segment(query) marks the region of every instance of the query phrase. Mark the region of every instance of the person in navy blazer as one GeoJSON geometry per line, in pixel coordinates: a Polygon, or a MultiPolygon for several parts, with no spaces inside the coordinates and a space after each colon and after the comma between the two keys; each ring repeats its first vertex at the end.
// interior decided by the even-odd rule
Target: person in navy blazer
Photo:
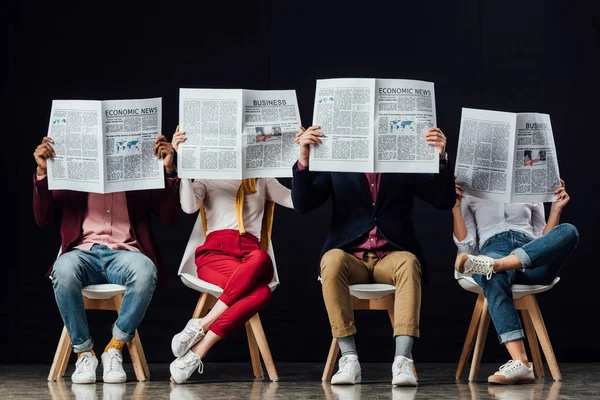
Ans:
{"type": "Polygon", "coordinates": [[[338,371],[331,380],[331,384],[354,384],[360,382],[361,372],[354,340],[356,332],[349,285],[363,283],[384,283],[396,286],[394,310],[394,332],[396,351],[392,372],[394,386],[413,386],[417,384],[413,371],[410,355],[414,338],[419,337],[419,322],[421,291],[421,280],[427,280],[427,272],[420,247],[415,236],[412,217],[414,195],[438,209],[451,210],[455,203],[454,175],[445,150],[447,138],[439,128],[430,128],[425,134],[427,143],[439,150],[440,170],[438,174],[418,173],[383,173],[311,172],[309,166],[309,146],[318,146],[324,133],[318,125],[299,131],[295,141],[300,144],[299,159],[293,167],[292,196],[295,210],[301,214],[307,213],[332,199],[332,216],[329,234],[323,247],[320,269],[323,295],[333,335],[338,341],[342,353],[338,371]]]}

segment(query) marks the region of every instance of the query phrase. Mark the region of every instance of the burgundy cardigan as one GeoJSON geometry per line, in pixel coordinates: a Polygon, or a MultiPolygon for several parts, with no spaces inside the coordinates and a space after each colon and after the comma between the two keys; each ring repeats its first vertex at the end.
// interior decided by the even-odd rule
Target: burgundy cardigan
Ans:
{"type": "MultiPolygon", "coordinates": [[[[176,223],[180,212],[179,187],[179,178],[165,178],[165,189],[130,191],[126,192],[126,199],[129,218],[134,238],[139,245],[141,252],[151,259],[157,267],[158,283],[165,283],[168,277],[157,246],[154,240],[151,228],[151,213],[153,213],[165,224],[176,223]]],[[[62,253],[70,251],[80,242],[83,232],[82,228],[87,206],[88,193],[64,190],[48,190],[48,178],[39,180],[34,175],[33,207],[35,220],[39,227],[44,227],[52,223],[58,215],[62,215],[60,232],[62,240],[62,253]]],[[[46,275],[49,276],[52,271],[52,266],[46,275]]]]}

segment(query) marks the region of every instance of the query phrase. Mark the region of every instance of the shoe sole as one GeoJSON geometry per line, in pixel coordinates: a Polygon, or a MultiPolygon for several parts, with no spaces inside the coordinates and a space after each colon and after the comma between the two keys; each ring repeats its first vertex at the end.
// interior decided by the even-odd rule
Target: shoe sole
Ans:
{"type": "Polygon", "coordinates": [[[341,385],[339,386],[348,385],[353,385],[361,383],[361,379],[360,377],[354,382],[331,382],[331,385],[341,385]]]}
{"type": "Polygon", "coordinates": [[[460,273],[464,273],[465,269],[464,270],[464,265],[468,259],[469,254],[465,253],[462,253],[457,256],[455,263],[455,270],[460,273]]]}
{"type": "Polygon", "coordinates": [[[418,383],[404,383],[396,384],[392,383],[392,386],[395,387],[417,387],[418,385],[418,383]]]}
{"type": "Polygon", "coordinates": [[[535,383],[535,378],[510,379],[508,379],[502,376],[490,376],[488,379],[488,383],[498,385],[507,385],[524,384],[528,384],[535,383]]]}
{"type": "Polygon", "coordinates": [[[103,378],[103,382],[106,383],[124,383],[126,382],[126,378],[122,379],[116,379],[114,380],[103,378]]]}
{"type": "Polygon", "coordinates": [[[79,380],[75,380],[71,379],[73,384],[92,384],[96,383],[96,379],[94,378],[95,379],[79,380]]]}

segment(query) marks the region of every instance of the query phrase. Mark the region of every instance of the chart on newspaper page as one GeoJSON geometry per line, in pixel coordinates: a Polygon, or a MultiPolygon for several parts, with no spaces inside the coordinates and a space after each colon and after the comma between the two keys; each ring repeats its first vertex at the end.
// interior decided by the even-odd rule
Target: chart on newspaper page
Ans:
{"type": "Polygon", "coordinates": [[[367,172],[373,172],[374,168],[373,145],[374,131],[375,79],[329,79],[317,81],[314,109],[313,125],[319,125],[324,136],[320,145],[311,146],[310,157],[310,169],[314,171],[367,172]]]}
{"type": "Polygon", "coordinates": [[[163,161],[158,159],[153,153],[156,138],[160,136],[162,131],[161,123],[162,119],[162,102],[160,97],[151,99],[123,100],[102,101],[106,162],[106,174],[105,193],[122,191],[165,188],[163,161]]]}
{"type": "Polygon", "coordinates": [[[516,122],[516,147],[513,191],[512,202],[551,202],[556,200],[555,189],[560,187],[560,179],[558,163],[552,129],[549,115],[536,113],[518,113],[516,122]]]}
{"type": "Polygon", "coordinates": [[[243,139],[242,143],[243,151],[244,170],[243,177],[247,178],[256,177],[291,177],[293,163],[298,159],[298,147],[294,140],[301,124],[295,90],[275,91],[264,91],[244,90],[244,100],[243,139]]]}
{"type": "Polygon", "coordinates": [[[510,202],[514,153],[514,143],[516,120],[516,114],[512,113],[463,108],[461,121],[455,174],[456,178],[456,183],[463,186],[469,194],[480,198],[503,202],[510,202]]]}
{"type": "Polygon", "coordinates": [[[102,149],[102,115],[101,102],[95,101],[53,100],[47,137],[53,138],[52,146],[56,154],[54,160],[49,160],[47,164],[48,176],[48,185],[50,190],[70,190],[100,193],[104,193],[104,159],[102,149]]]}
{"type": "Polygon", "coordinates": [[[241,179],[243,174],[241,153],[242,105],[243,101],[242,90],[196,89],[180,89],[179,118],[181,131],[185,132],[186,141],[179,145],[178,154],[178,172],[180,178],[207,179],[241,179]]]}
{"type": "Polygon", "coordinates": [[[427,130],[437,126],[436,119],[434,84],[430,82],[407,80],[385,79],[377,79],[375,109],[375,172],[439,173],[439,156],[436,148],[427,144],[425,137],[427,130]]]}

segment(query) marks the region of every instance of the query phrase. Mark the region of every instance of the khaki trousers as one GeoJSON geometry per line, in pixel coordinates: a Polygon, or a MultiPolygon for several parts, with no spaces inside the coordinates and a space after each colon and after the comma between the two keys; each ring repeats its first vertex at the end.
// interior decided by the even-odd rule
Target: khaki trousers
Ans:
{"type": "Polygon", "coordinates": [[[339,249],[333,249],[324,254],[321,260],[321,272],[323,296],[334,338],[354,335],[357,331],[355,324],[349,285],[367,283],[382,283],[396,286],[394,305],[394,336],[400,335],[419,336],[419,320],[421,300],[421,266],[415,255],[406,251],[392,251],[380,259],[373,252],[366,252],[363,260],[356,257],[339,249]]]}

